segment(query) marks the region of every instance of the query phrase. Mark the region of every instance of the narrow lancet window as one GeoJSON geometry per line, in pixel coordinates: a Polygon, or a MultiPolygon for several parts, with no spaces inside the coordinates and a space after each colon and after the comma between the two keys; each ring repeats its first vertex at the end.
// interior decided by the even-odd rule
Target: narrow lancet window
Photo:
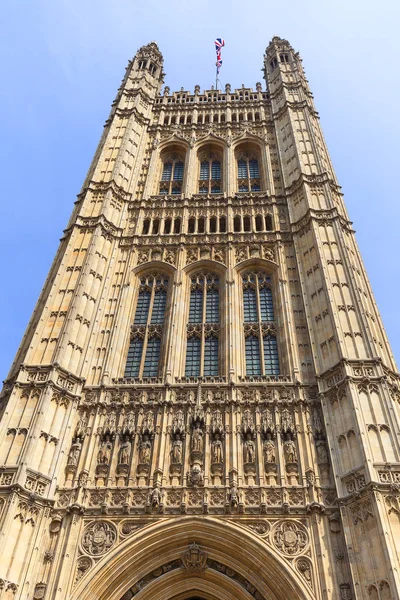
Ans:
{"type": "Polygon", "coordinates": [[[162,275],[150,274],[141,277],[134,320],[131,330],[131,340],[125,370],[125,377],[159,377],[160,361],[161,345],[167,302],[168,278],[162,275]]]}
{"type": "Polygon", "coordinates": [[[202,273],[191,276],[191,284],[187,338],[185,377],[214,377],[219,375],[219,308],[220,304],[219,291],[219,277],[213,273],[202,273]]]}
{"type": "Polygon", "coordinates": [[[242,275],[243,289],[243,307],[246,362],[246,376],[275,376],[280,374],[279,361],[273,301],[271,277],[263,272],[253,272],[242,275]]]}

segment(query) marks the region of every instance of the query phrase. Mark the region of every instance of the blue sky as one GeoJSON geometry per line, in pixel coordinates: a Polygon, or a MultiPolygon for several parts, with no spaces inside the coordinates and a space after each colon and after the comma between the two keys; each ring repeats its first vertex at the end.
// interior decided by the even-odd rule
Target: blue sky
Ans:
{"type": "Polygon", "coordinates": [[[221,82],[254,87],[261,78],[262,57],[269,40],[275,35],[286,38],[300,52],[320,116],[324,132],[365,263],[395,356],[400,358],[400,321],[397,308],[400,284],[398,183],[399,125],[398,117],[400,38],[398,31],[400,8],[398,1],[342,0],[289,0],[277,2],[249,0],[187,2],[177,0],[140,2],[123,0],[3,0],[0,9],[1,26],[0,155],[2,190],[0,229],[0,257],[2,277],[0,343],[0,378],[5,378],[29,319],[94,152],[127,63],[141,45],[156,40],[165,58],[166,83],[173,91],[182,88],[193,91],[195,84],[209,90],[215,75],[214,37],[225,37],[221,82]]]}

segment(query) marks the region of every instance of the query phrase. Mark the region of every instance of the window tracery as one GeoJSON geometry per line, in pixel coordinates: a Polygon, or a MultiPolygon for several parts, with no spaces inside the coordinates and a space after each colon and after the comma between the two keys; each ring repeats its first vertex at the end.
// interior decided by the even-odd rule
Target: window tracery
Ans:
{"type": "Polygon", "coordinates": [[[222,189],[221,159],[219,155],[214,153],[204,153],[199,156],[200,165],[199,184],[199,194],[212,194],[221,193],[222,189]]]}
{"type": "Polygon", "coordinates": [[[180,154],[171,154],[163,158],[163,166],[159,190],[159,194],[181,194],[182,192],[184,169],[184,157],[180,154]]]}
{"type": "Polygon", "coordinates": [[[245,348],[246,362],[246,375],[251,376],[265,375],[270,376],[280,375],[279,361],[272,291],[272,284],[271,277],[264,272],[248,272],[242,275],[245,348]]]}
{"type": "Polygon", "coordinates": [[[131,330],[131,338],[125,370],[125,377],[158,377],[159,367],[163,326],[166,309],[168,285],[168,279],[165,275],[155,274],[149,274],[141,277],[134,320],[131,330]]]}
{"type": "Polygon", "coordinates": [[[191,276],[189,315],[187,329],[187,339],[185,377],[218,376],[219,372],[219,277],[214,273],[198,273],[191,276]]]}
{"type": "Polygon", "coordinates": [[[238,192],[261,191],[261,185],[258,156],[253,152],[240,152],[237,156],[238,182],[238,192]]]}

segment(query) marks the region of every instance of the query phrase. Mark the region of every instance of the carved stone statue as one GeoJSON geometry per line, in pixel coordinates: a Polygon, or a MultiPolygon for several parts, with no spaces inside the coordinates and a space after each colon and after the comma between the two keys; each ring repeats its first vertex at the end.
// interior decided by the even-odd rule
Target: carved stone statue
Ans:
{"type": "Polygon", "coordinates": [[[108,434],[105,439],[102,443],[99,451],[98,454],[97,460],[98,464],[107,465],[111,464],[110,463],[112,448],[112,443],[108,434]]]}
{"type": "Polygon", "coordinates": [[[128,436],[125,436],[124,440],[120,447],[118,459],[118,463],[121,464],[129,465],[130,461],[131,451],[131,443],[129,440],[128,436]]]}
{"type": "Polygon", "coordinates": [[[231,506],[232,507],[237,507],[239,502],[240,502],[240,497],[238,489],[235,483],[233,483],[228,494],[228,499],[231,506]]]}
{"type": "Polygon", "coordinates": [[[193,429],[192,440],[192,450],[196,452],[200,452],[200,454],[203,450],[203,432],[198,423],[196,426],[194,430],[193,429]]]}
{"type": "Polygon", "coordinates": [[[289,410],[287,409],[283,409],[281,417],[281,421],[282,431],[286,433],[287,432],[292,430],[293,428],[293,422],[291,414],[289,410]]]}
{"type": "Polygon", "coordinates": [[[246,439],[244,445],[244,462],[247,463],[254,463],[255,461],[255,446],[254,442],[251,438],[251,434],[247,432],[246,437],[246,439]]]}
{"type": "Polygon", "coordinates": [[[316,442],[317,463],[324,464],[328,463],[328,457],[325,443],[322,439],[316,442]]]}
{"type": "Polygon", "coordinates": [[[266,438],[263,445],[263,449],[264,459],[265,463],[276,463],[276,457],[275,444],[273,440],[272,439],[271,433],[268,432],[266,435],[266,438]]]}
{"type": "Polygon", "coordinates": [[[144,464],[149,464],[150,462],[151,448],[151,442],[148,435],[144,434],[142,440],[140,444],[139,453],[139,463],[144,464]]]}
{"type": "Polygon", "coordinates": [[[155,508],[159,506],[162,501],[162,493],[158,486],[157,485],[154,489],[149,491],[148,502],[153,508],[155,508]]]}
{"type": "Polygon", "coordinates": [[[216,432],[214,441],[212,442],[211,461],[214,464],[223,462],[223,446],[222,442],[220,438],[220,434],[216,432]]]}
{"type": "Polygon", "coordinates": [[[82,446],[79,440],[73,444],[72,445],[68,456],[67,465],[70,466],[77,466],[78,464],[80,454],[82,446]]]}
{"type": "Polygon", "coordinates": [[[297,451],[295,442],[291,439],[290,435],[287,435],[287,438],[283,446],[285,461],[287,463],[297,463],[297,451]]]}
{"type": "Polygon", "coordinates": [[[179,432],[178,435],[177,433],[173,442],[171,455],[171,462],[174,464],[182,464],[182,448],[183,444],[179,432]]]}

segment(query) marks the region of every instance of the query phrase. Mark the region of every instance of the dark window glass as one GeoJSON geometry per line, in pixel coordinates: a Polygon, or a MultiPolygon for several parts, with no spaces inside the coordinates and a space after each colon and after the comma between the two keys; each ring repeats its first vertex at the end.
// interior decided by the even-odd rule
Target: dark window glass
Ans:
{"type": "Polygon", "coordinates": [[[175,234],[179,234],[181,229],[181,220],[178,218],[177,217],[174,221],[174,232],[175,234]]]}
{"type": "Polygon", "coordinates": [[[175,162],[174,173],[174,181],[182,181],[183,179],[183,169],[184,167],[183,162],[177,162],[176,164],[175,162]]]}
{"type": "Polygon", "coordinates": [[[201,163],[200,170],[200,179],[203,180],[208,180],[209,178],[209,163],[208,161],[204,161],[201,163]]]}
{"type": "Polygon", "coordinates": [[[186,377],[195,376],[195,377],[200,375],[200,364],[201,344],[201,340],[196,337],[192,337],[187,340],[186,362],[185,371],[186,377]]]}
{"type": "Polygon", "coordinates": [[[169,181],[171,180],[172,172],[172,163],[168,162],[166,163],[164,163],[163,171],[161,179],[163,181],[169,181]]]}
{"type": "Polygon", "coordinates": [[[204,356],[204,376],[218,376],[218,349],[219,343],[217,337],[211,336],[205,339],[204,356]]]}
{"type": "Polygon", "coordinates": [[[150,224],[150,220],[149,219],[145,219],[143,223],[143,229],[142,233],[145,235],[149,233],[150,224]]]}
{"type": "Polygon", "coordinates": [[[245,160],[241,159],[238,162],[238,177],[241,178],[247,178],[247,165],[245,160]]]}
{"type": "Polygon", "coordinates": [[[189,323],[202,323],[203,305],[203,291],[199,289],[191,290],[190,300],[189,315],[189,323]]]}
{"type": "Polygon", "coordinates": [[[135,325],[146,324],[149,311],[151,295],[151,292],[146,290],[141,290],[139,293],[134,322],[135,325]]]}
{"type": "Polygon", "coordinates": [[[137,338],[132,340],[129,348],[125,371],[125,377],[138,377],[141,359],[143,347],[143,339],[137,338]]]}
{"type": "Polygon", "coordinates": [[[214,180],[220,180],[221,178],[221,166],[219,161],[213,161],[212,164],[211,174],[211,178],[214,180]]]}
{"type": "Polygon", "coordinates": [[[219,323],[219,294],[218,290],[214,289],[209,289],[211,290],[207,290],[206,301],[206,322],[211,323],[219,323]]]}
{"type": "Polygon", "coordinates": [[[162,324],[164,321],[167,294],[165,290],[157,290],[154,296],[152,312],[151,321],[152,324],[162,324]]]}
{"type": "Polygon", "coordinates": [[[268,288],[264,287],[259,290],[260,301],[260,305],[261,321],[273,321],[274,319],[273,301],[272,296],[272,291],[268,288]]]}
{"type": "Polygon", "coordinates": [[[251,288],[247,288],[243,290],[244,310],[244,322],[257,322],[258,320],[257,310],[256,295],[256,290],[251,288]]]}
{"type": "Polygon", "coordinates": [[[266,375],[279,375],[279,361],[278,356],[277,341],[274,336],[266,336],[263,338],[264,352],[264,366],[266,375]]]}
{"type": "Polygon", "coordinates": [[[253,159],[249,161],[249,166],[250,178],[258,178],[259,176],[259,172],[258,161],[255,159],[253,159]]]}
{"type": "Polygon", "coordinates": [[[161,340],[158,338],[152,338],[148,340],[145,359],[144,362],[143,377],[156,377],[158,374],[158,365],[159,361],[161,340]]]}
{"type": "Polygon", "coordinates": [[[260,350],[258,337],[251,335],[245,339],[246,366],[246,374],[250,376],[253,375],[261,375],[260,350]]]}

